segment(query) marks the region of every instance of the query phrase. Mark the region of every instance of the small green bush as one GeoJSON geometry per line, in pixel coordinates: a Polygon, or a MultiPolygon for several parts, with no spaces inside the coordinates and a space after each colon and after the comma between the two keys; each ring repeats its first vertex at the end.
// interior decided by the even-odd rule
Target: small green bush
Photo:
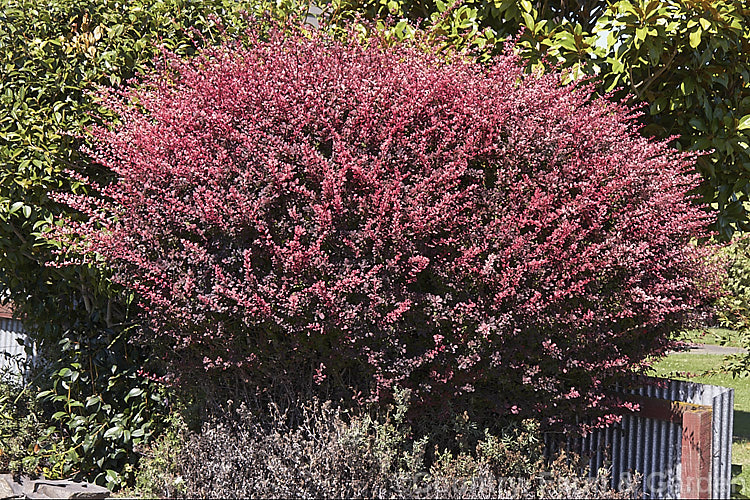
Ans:
{"type": "MultiPolygon", "coordinates": [[[[717,320],[722,327],[737,332],[732,338],[724,337],[720,339],[724,343],[735,342],[746,349],[750,349],[750,236],[746,236],[736,239],[724,248],[719,258],[726,259],[727,269],[727,276],[724,282],[724,294],[717,302],[717,320]]],[[[725,361],[725,368],[734,375],[745,377],[750,376],[750,353],[729,356],[725,361]]]]}
{"type": "Polygon", "coordinates": [[[45,427],[41,409],[29,386],[22,385],[18,379],[5,373],[0,373],[0,474],[6,473],[23,474],[34,476],[38,475],[48,464],[45,457],[36,453],[39,444],[45,433],[45,427]]]}
{"type": "Polygon", "coordinates": [[[122,341],[108,343],[106,338],[65,338],[62,343],[63,356],[52,367],[51,388],[38,393],[37,397],[45,404],[47,411],[45,417],[48,435],[53,438],[42,443],[42,452],[48,455],[51,466],[45,470],[45,476],[52,479],[73,477],[107,485],[111,490],[131,483],[138,456],[133,449],[161,431],[166,407],[162,397],[160,385],[141,374],[139,366],[145,361],[143,354],[122,341]]]}

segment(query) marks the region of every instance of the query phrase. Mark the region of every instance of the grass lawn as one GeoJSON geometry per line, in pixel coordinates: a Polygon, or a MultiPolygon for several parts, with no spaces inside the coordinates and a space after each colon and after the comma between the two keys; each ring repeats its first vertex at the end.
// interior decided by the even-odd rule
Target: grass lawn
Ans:
{"type": "Polygon", "coordinates": [[[734,481],[744,486],[740,498],[747,498],[750,494],[750,378],[734,378],[728,374],[701,375],[707,371],[716,369],[721,365],[724,355],[701,355],[681,353],[676,353],[668,356],[653,366],[655,376],[664,377],[735,388],[734,413],[734,440],[732,450],[732,463],[743,465],[743,472],[734,481]],[[699,376],[689,377],[681,376],[676,372],[690,372],[699,376]]]}
{"type": "Polygon", "coordinates": [[[737,334],[735,331],[723,328],[705,328],[687,331],[680,339],[690,342],[713,345],[724,345],[738,347],[740,346],[736,339],[737,334]]]}

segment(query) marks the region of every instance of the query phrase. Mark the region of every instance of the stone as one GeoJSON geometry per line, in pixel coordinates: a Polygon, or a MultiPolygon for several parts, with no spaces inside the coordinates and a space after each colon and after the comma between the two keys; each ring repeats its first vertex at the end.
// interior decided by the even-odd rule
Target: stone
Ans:
{"type": "Polygon", "coordinates": [[[31,479],[23,476],[17,480],[10,474],[0,474],[0,500],[19,499],[27,499],[31,500],[40,499],[72,499],[91,500],[106,499],[110,497],[110,491],[106,488],[89,483],[64,480],[31,479]]]}
{"type": "Polygon", "coordinates": [[[23,498],[23,494],[21,491],[21,484],[13,480],[12,474],[0,474],[0,500],[3,500],[15,498],[23,498]]]}
{"type": "Polygon", "coordinates": [[[13,490],[10,485],[5,479],[0,477],[0,500],[10,499],[16,496],[13,490]]]}
{"type": "Polygon", "coordinates": [[[29,483],[30,488],[26,487],[24,492],[28,498],[47,498],[70,499],[82,499],[93,500],[109,498],[110,492],[108,489],[94,484],[64,480],[37,480],[29,483]]]}

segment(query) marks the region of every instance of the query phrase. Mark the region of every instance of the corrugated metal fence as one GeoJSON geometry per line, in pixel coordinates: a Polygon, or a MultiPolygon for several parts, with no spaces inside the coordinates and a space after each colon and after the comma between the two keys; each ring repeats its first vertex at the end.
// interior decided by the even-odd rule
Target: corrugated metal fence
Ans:
{"type": "MultiPolygon", "coordinates": [[[[645,498],[680,498],[682,491],[682,447],[683,427],[679,421],[644,417],[636,414],[624,415],[620,423],[594,432],[576,440],[568,440],[567,447],[583,454],[589,455],[592,476],[601,467],[612,467],[611,487],[616,488],[632,479],[634,471],[642,474],[642,491],[645,498]]],[[[637,389],[632,389],[624,392],[637,398],[681,402],[711,408],[711,447],[710,496],[714,498],[727,499],[731,494],[731,460],[734,390],[728,388],[682,381],[650,378],[643,378],[637,389]]],[[[548,449],[557,448],[555,435],[546,435],[548,449]]]]}
{"type": "Polygon", "coordinates": [[[18,342],[19,339],[23,341],[26,339],[23,330],[21,322],[17,320],[6,318],[0,318],[0,371],[4,372],[9,369],[16,370],[19,366],[18,361],[22,362],[26,360],[26,356],[24,346],[18,342]]]}

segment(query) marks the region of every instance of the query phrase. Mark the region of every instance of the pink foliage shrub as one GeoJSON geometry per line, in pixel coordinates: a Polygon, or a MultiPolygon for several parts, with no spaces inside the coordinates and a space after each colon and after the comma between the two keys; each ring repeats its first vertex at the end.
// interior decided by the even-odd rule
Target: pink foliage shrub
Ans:
{"type": "Polygon", "coordinates": [[[704,234],[707,218],[683,196],[699,179],[686,173],[694,158],[637,135],[631,110],[591,96],[591,91],[561,85],[559,74],[525,75],[519,59],[507,54],[486,68],[460,56],[449,60],[411,46],[385,46],[377,40],[337,42],[320,33],[250,35],[249,49],[233,44],[206,50],[187,62],[172,57],[134,89],[102,97],[122,122],[95,130],[94,158],[117,175],[116,181],[99,189],[100,197],[67,197],[65,201],[89,215],[89,220],[69,229],[76,252],[99,256],[114,269],[117,281],[140,296],[152,332],[141,339],[158,347],[182,378],[225,373],[260,388],[282,381],[374,399],[388,395],[395,385],[410,387],[423,405],[466,397],[504,413],[553,416],[611,405],[605,389],[622,374],[674,346],[668,338],[713,296],[716,270],[705,267],[705,250],[690,243],[704,234]]]}

